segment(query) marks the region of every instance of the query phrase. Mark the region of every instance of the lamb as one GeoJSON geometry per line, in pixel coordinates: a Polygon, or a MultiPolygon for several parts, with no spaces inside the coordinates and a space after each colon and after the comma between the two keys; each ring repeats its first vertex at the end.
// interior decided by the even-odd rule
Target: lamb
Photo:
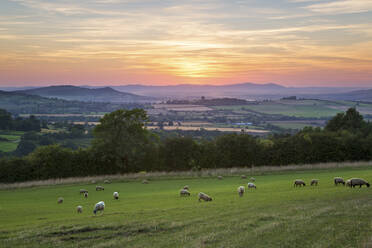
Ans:
{"type": "Polygon", "coordinates": [[[106,184],[110,184],[112,182],[109,180],[104,180],[105,185],[106,184]]]}
{"type": "Polygon", "coordinates": [[[256,179],[253,177],[251,177],[250,180],[251,182],[255,182],[256,179]]]}
{"type": "Polygon", "coordinates": [[[142,182],[142,184],[148,184],[150,182],[148,180],[144,179],[142,182]]]}
{"type": "Polygon", "coordinates": [[[119,198],[119,193],[118,192],[114,192],[113,195],[114,199],[118,200],[119,198]]]}
{"type": "Polygon", "coordinates": [[[300,186],[301,187],[302,186],[306,186],[305,182],[301,179],[297,179],[294,181],[294,185],[295,187],[300,186]]]}
{"type": "Polygon", "coordinates": [[[96,191],[100,191],[104,190],[104,187],[102,186],[96,186],[96,191]]]}
{"type": "Polygon", "coordinates": [[[63,203],[64,199],[63,197],[59,197],[57,203],[58,201],[58,205],[59,204],[63,203]]]}
{"type": "Polygon", "coordinates": [[[83,207],[79,205],[78,207],[77,205],[77,213],[82,213],[83,207]]]}
{"type": "Polygon", "coordinates": [[[245,175],[241,175],[241,179],[247,179],[247,176],[245,175]]]}
{"type": "Polygon", "coordinates": [[[198,195],[198,199],[200,203],[201,200],[208,201],[212,201],[212,198],[206,194],[202,192],[201,191],[198,195]]]}
{"type": "Polygon", "coordinates": [[[85,194],[84,192],[84,197],[87,198],[88,198],[88,192],[86,192],[85,194]]]}
{"type": "Polygon", "coordinates": [[[94,208],[93,213],[95,214],[99,211],[100,211],[102,215],[105,207],[105,203],[102,201],[101,201],[97,203],[94,208]]]}
{"type": "Polygon", "coordinates": [[[185,190],[189,190],[189,186],[187,185],[186,185],[182,188],[185,190]]]}
{"type": "Polygon", "coordinates": [[[318,186],[318,184],[319,180],[317,179],[312,179],[310,185],[313,186],[318,186]]]}
{"type": "Polygon", "coordinates": [[[243,186],[239,186],[237,189],[239,196],[242,197],[245,191],[245,187],[243,186]]]}
{"type": "Polygon", "coordinates": [[[349,179],[345,182],[346,186],[351,187],[351,179],[349,179]]]}
{"type": "Polygon", "coordinates": [[[222,176],[218,176],[218,180],[222,180],[224,178],[222,176]]]}
{"type": "Polygon", "coordinates": [[[342,184],[345,185],[345,182],[343,178],[339,177],[335,177],[334,179],[334,183],[336,187],[338,184],[342,184]]]}
{"type": "Polygon", "coordinates": [[[80,194],[83,194],[88,193],[88,190],[84,189],[80,189],[80,194]]]}
{"type": "Polygon", "coordinates": [[[255,184],[253,183],[248,183],[247,186],[248,188],[252,188],[256,189],[257,188],[255,184]]]}
{"type": "Polygon", "coordinates": [[[181,189],[180,192],[180,196],[190,196],[190,192],[186,189],[181,189]]]}
{"type": "Polygon", "coordinates": [[[358,178],[354,178],[350,179],[350,187],[354,187],[353,188],[356,186],[359,186],[360,188],[364,185],[367,185],[365,186],[370,187],[370,184],[366,181],[364,179],[358,178]]]}

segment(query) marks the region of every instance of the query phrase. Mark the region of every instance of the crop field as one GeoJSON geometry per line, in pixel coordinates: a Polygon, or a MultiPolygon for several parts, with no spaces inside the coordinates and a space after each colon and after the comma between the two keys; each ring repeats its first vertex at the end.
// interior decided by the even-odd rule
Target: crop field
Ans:
{"type": "Polygon", "coordinates": [[[0,151],[5,152],[10,152],[14,151],[17,147],[21,137],[23,134],[23,132],[15,131],[0,131],[0,151]]]}
{"type": "Polygon", "coordinates": [[[106,190],[95,192],[95,184],[80,184],[47,186],[0,191],[0,247],[193,247],[364,247],[368,244],[372,244],[372,188],[350,188],[342,186],[334,186],[332,178],[338,175],[345,178],[360,177],[372,181],[372,167],[348,168],[275,173],[255,176],[257,189],[247,190],[243,197],[239,197],[236,190],[239,185],[246,185],[248,180],[235,176],[226,177],[222,180],[218,180],[214,177],[200,178],[151,179],[149,184],[143,184],[138,180],[115,182],[111,184],[104,184],[106,190]],[[319,186],[297,188],[293,187],[293,179],[302,178],[308,183],[313,177],[320,180],[319,186]],[[94,216],[92,212],[94,204],[102,199],[106,205],[104,213],[94,216]],[[197,193],[201,191],[208,194],[214,199],[210,202],[198,202],[197,193]],[[180,197],[178,191],[185,185],[190,185],[191,197],[180,197]],[[86,200],[78,191],[82,188],[89,190],[89,196],[86,200]],[[120,195],[120,200],[114,200],[111,194],[117,190],[120,195]],[[78,205],[83,205],[83,213],[79,214],[75,211],[78,205]],[[57,197],[64,197],[63,204],[57,204],[57,197]]]}

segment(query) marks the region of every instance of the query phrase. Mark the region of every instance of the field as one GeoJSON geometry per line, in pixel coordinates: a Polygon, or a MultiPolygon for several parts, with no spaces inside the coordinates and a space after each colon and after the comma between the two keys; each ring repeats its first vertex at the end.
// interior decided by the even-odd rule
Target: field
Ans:
{"type": "Polygon", "coordinates": [[[246,185],[247,181],[237,176],[226,177],[222,180],[218,180],[214,177],[204,178],[179,178],[150,180],[150,184],[141,184],[139,180],[129,180],[105,185],[105,191],[95,192],[95,184],[84,184],[58,185],[0,191],[0,247],[163,247],[363,247],[372,241],[372,207],[371,188],[349,188],[333,185],[332,178],[339,175],[345,178],[362,177],[372,182],[372,167],[361,167],[289,172],[279,172],[263,175],[256,175],[257,190],[247,191],[243,197],[239,198],[236,189],[239,185],[246,185]],[[321,181],[318,187],[293,188],[292,181],[297,178],[303,178],[307,183],[313,178],[317,178],[321,181]],[[94,204],[101,200],[106,202],[106,210],[102,216],[93,216],[92,211],[94,204]],[[197,194],[200,190],[213,197],[213,202],[197,202],[197,194]],[[178,190],[185,185],[190,185],[191,197],[179,197],[178,190]],[[89,199],[84,199],[79,193],[80,188],[89,189],[89,199]],[[120,192],[120,199],[116,201],[111,197],[114,191],[120,192]],[[76,214],[76,205],[83,205],[83,214],[76,214]],[[64,196],[64,204],[56,204],[59,196],[64,196]]]}
{"type": "Polygon", "coordinates": [[[3,141],[1,139],[0,142],[0,151],[5,152],[11,152],[15,150],[16,150],[17,147],[21,137],[23,134],[23,132],[15,131],[0,131],[0,138],[7,139],[3,141]]]}

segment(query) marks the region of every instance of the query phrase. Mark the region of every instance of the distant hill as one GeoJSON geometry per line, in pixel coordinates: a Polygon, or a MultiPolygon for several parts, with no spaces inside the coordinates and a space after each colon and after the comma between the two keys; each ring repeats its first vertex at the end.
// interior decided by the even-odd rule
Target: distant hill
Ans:
{"type": "Polygon", "coordinates": [[[50,98],[16,92],[12,92],[0,91],[0,108],[5,109],[10,112],[14,114],[77,114],[88,113],[111,112],[116,110],[126,108],[124,109],[139,108],[145,108],[145,105],[140,103],[120,103],[98,102],[93,102],[71,101],[55,98],[50,98]]]}
{"type": "Polygon", "coordinates": [[[60,86],[54,86],[44,87],[25,90],[17,91],[14,92],[31,95],[36,95],[44,97],[53,98],[58,98],[68,100],[75,100],[89,102],[146,102],[150,102],[155,100],[155,98],[151,97],[142,96],[130,93],[118,91],[113,89],[109,87],[99,88],[86,88],[69,85],[64,85],[60,86]]]}
{"type": "Polygon", "coordinates": [[[340,100],[344,100],[361,101],[365,101],[372,102],[372,89],[368,89],[366,90],[360,90],[343,93],[337,94],[331,94],[323,96],[321,97],[324,98],[335,99],[340,100]]]}

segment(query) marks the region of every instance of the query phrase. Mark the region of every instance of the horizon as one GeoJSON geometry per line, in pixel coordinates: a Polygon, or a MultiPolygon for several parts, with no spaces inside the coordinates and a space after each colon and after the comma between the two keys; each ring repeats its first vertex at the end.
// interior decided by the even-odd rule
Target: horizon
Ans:
{"type": "Polygon", "coordinates": [[[22,87],[56,85],[116,86],[137,84],[154,86],[187,84],[194,85],[225,85],[249,82],[260,84],[271,82],[288,87],[372,87],[372,3],[365,0],[328,0],[230,1],[216,0],[202,1],[116,0],[73,1],[19,0],[5,0],[0,3],[0,87],[22,87]]]}

